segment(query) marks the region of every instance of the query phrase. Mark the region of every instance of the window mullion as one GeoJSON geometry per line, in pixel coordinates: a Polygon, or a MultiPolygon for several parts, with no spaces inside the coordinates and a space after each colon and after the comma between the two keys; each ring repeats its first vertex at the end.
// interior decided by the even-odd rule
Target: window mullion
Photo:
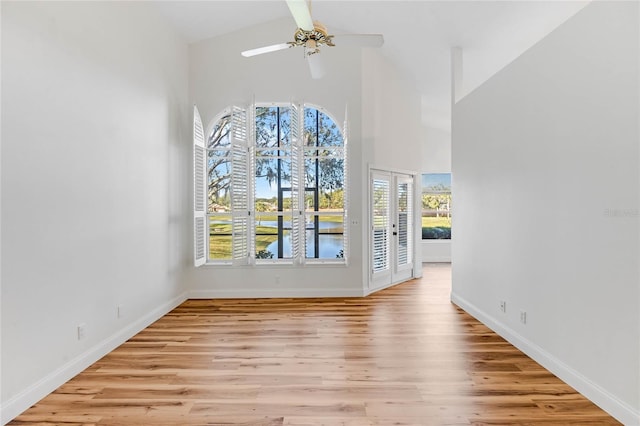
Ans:
{"type": "Polygon", "coordinates": [[[319,258],[320,245],[319,238],[319,228],[320,224],[319,220],[320,184],[319,149],[320,145],[319,116],[319,111],[315,110],[315,132],[316,136],[315,140],[316,144],[315,171],[316,181],[315,179],[314,198],[314,210],[316,213],[313,220],[314,230],[314,258],[319,258]]]}
{"type": "MultiPolygon", "coordinates": [[[[280,113],[280,107],[278,107],[276,111],[276,129],[277,149],[278,156],[276,160],[277,168],[276,174],[277,186],[277,194],[278,212],[283,212],[283,201],[282,178],[281,139],[281,129],[280,122],[281,118],[280,113]]],[[[282,215],[278,215],[277,220],[278,224],[277,225],[278,251],[277,258],[281,260],[284,256],[284,219],[282,215]]]]}

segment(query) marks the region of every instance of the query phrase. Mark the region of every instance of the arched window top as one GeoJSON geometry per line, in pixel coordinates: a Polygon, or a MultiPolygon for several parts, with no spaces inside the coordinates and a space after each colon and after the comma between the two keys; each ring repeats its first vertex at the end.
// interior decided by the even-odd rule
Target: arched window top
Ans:
{"type": "Polygon", "coordinates": [[[215,117],[209,127],[210,131],[208,133],[206,143],[207,149],[223,148],[230,147],[231,143],[230,135],[231,129],[231,112],[227,109],[215,117]]]}
{"type": "Polygon", "coordinates": [[[344,145],[344,142],[341,129],[332,117],[322,110],[314,107],[305,107],[304,112],[304,136],[303,145],[307,147],[313,146],[324,147],[339,147],[344,145]]]}
{"type": "MultiPolygon", "coordinates": [[[[289,146],[291,142],[290,137],[291,113],[290,108],[287,104],[265,103],[256,105],[255,117],[256,121],[256,146],[263,147],[285,146],[289,146]],[[275,135],[276,129],[280,129],[280,135],[275,135]]],[[[305,104],[304,113],[303,146],[308,147],[316,146],[321,147],[339,147],[344,145],[344,141],[341,128],[333,117],[324,108],[315,105],[305,104]]],[[[216,116],[210,123],[208,127],[207,144],[207,149],[228,148],[231,144],[231,109],[227,108],[216,116]]]]}

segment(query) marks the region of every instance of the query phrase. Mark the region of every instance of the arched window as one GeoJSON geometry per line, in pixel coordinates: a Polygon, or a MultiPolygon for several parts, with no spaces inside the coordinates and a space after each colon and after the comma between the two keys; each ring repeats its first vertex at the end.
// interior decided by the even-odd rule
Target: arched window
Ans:
{"type": "Polygon", "coordinates": [[[278,262],[298,264],[324,262],[345,262],[347,248],[346,221],[346,163],[346,140],[340,127],[328,113],[316,106],[282,105],[271,104],[257,106],[247,111],[239,108],[230,108],[217,115],[209,127],[206,136],[206,212],[208,235],[204,236],[208,263],[261,263],[278,262]]]}

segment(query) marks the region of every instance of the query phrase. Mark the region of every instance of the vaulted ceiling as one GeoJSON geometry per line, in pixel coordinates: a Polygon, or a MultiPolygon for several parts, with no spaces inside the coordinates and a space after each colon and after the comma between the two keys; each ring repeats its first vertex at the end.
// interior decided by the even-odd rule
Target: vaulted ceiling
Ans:
{"type": "MultiPolygon", "coordinates": [[[[379,1],[357,0],[348,1],[314,0],[311,5],[313,18],[323,23],[331,34],[354,33],[382,33],[386,41],[380,52],[400,69],[421,94],[423,107],[422,116],[426,125],[446,129],[450,122],[450,50],[456,45],[463,49],[464,91],[471,91],[585,6],[589,1],[403,1],[399,0],[379,1]]],[[[284,0],[236,1],[158,1],[153,3],[190,43],[250,27],[254,25],[291,15],[284,0]]],[[[286,42],[265,34],[263,46],[286,42]]],[[[292,39],[296,26],[292,17],[291,22],[292,39]]]]}

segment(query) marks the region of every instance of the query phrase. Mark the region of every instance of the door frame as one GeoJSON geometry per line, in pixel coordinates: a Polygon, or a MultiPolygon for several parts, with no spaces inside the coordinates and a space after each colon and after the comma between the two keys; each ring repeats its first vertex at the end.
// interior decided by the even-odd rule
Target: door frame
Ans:
{"type": "MultiPolygon", "coordinates": [[[[397,169],[391,169],[383,167],[368,166],[367,177],[366,217],[367,223],[366,233],[367,249],[366,254],[367,282],[367,293],[369,294],[409,280],[417,277],[416,271],[420,267],[419,262],[421,262],[419,255],[419,232],[421,228],[419,224],[421,200],[420,195],[421,189],[420,185],[419,174],[413,171],[397,169]],[[389,176],[391,190],[391,194],[395,194],[396,177],[400,175],[411,178],[413,183],[413,201],[412,205],[413,211],[412,238],[413,242],[411,252],[413,262],[413,266],[408,276],[394,281],[393,277],[396,266],[395,252],[395,248],[390,249],[389,257],[390,263],[389,278],[388,282],[374,282],[373,265],[373,237],[372,233],[373,227],[372,214],[373,192],[372,183],[374,174],[385,174],[389,176]]],[[[396,209],[391,205],[390,212],[393,221],[395,221],[396,209]]],[[[395,199],[393,203],[395,206],[395,199]]]]}

